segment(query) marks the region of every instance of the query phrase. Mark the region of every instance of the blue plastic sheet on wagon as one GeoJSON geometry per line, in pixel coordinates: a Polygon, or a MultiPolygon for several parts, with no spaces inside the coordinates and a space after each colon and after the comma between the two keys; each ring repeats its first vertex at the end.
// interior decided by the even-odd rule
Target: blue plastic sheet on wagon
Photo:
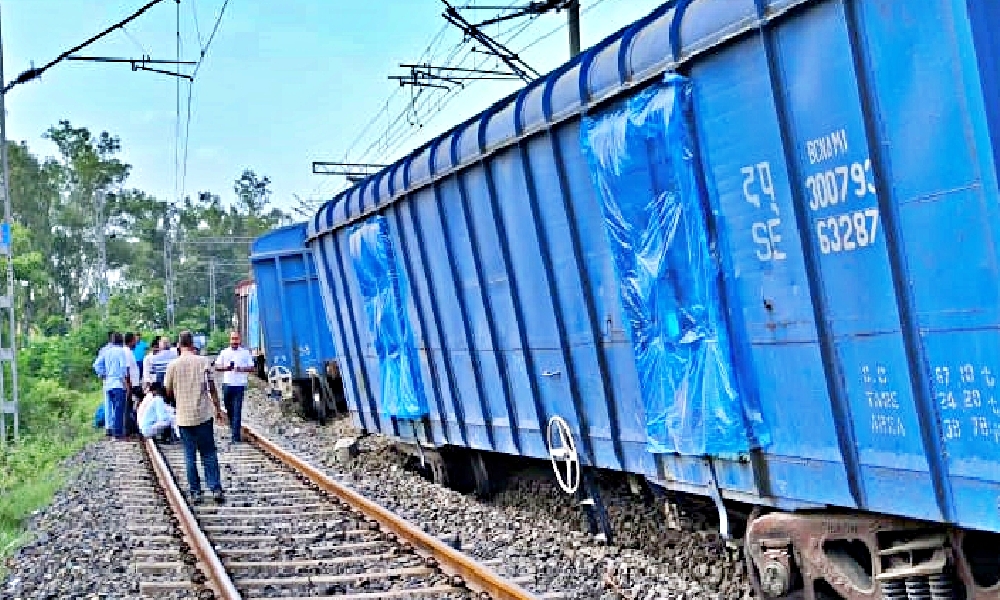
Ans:
{"type": "Polygon", "coordinates": [[[350,251],[369,327],[379,362],[381,382],[381,404],[384,412],[397,418],[414,419],[428,414],[428,405],[423,393],[419,363],[406,310],[406,291],[408,286],[403,273],[398,267],[386,219],[381,216],[374,216],[354,227],[350,235],[350,251]]]}
{"type": "Polygon", "coordinates": [[[693,136],[686,114],[690,99],[690,85],[686,79],[672,74],[654,86],[583,119],[581,141],[599,197],[619,283],[619,291],[631,339],[646,415],[647,445],[650,452],[724,456],[747,451],[764,426],[755,401],[745,405],[737,386],[719,290],[719,269],[711,251],[703,206],[704,189],[699,185],[693,136]]]}
{"type": "Polygon", "coordinates": [[[244,342],[252,351],[257,351],[261,349],[262,345],[260,335],[260,324],[259,311],[256,287],[252,287],[247,299],[247,335],[249,339],[244,342]]]}

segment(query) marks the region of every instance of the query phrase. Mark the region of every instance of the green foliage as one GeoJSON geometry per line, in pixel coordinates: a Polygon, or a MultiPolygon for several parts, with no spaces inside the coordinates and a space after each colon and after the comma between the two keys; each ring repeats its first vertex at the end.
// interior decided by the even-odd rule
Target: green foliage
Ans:
{"type": "Polygon", "coordinates": [[[175,287],[175,323],[207,333],[211,309],[210,270],[214,260],[217,323],[223,327],[230,322],[234,307],[233,288],[237,282],[249,276],[249,240],[290,219],[285,213],[270,206],[270,178],[245,168],[235,180],[230,203],[209,191],[172,203],[124,186],[132,168],[123,158],[125,151],[121,139],[107,132],[95,133],[62,120],[44,134],[59,150],[58,158],[41,161],[24,143],[10,143],[12,199],[16,222],[14,232],[16,279],[27,283],[17,289],[19,313],[27,316],[33,332],[49,335],[68,333],[67,317],[79,323],[88,310],[96,307],[101,275],[97,268],[97,233],[101,228],[95,221],[99,199],[104,198],[104,235],[108,273],[114,273],[109,312],[128,316],[129,329],[155,330],[166,326],[164,245],[168,228],[172,230],[172,250],[175,287]]]}
{"type": "Polygon", "coordinates": [[[218,352],[229,345],[229,331],[226,327],[213,332],[206,344],[208,354],[214,354],[218,352]]]}
{"type": "Polygon", "coordinates": [[[24,536],[22,530],[25,518],[33,511],[47,503],[62,481],[61,461],[79,451],[83,445],[100,435],[91,426],[94,413],[104,395],[90,367],[96,351],[106,340],[106,328],[93,314],[87,319],[64,335],[36,336],[20,348],[18,356],[20,395],[21,438],[0,450],[0,558],[13,551],[24,536]]]}
{"type": "Polygon", "coordinates": [[[12,552],[26,538],[23,529],[25,520],[34,510],[48,503],[64,480],[60,462],[79,451],[84,445],[97,437],[98,433],[89,426],[90,417],[100,402],[101,392],[85,394],[66,390],[58,381],[40,380],[31,385],[22,396],[28,409],[23,416],[26,426],[26,432],[17,443],[9,444],[0,451],[0,559],[12,552]]]}

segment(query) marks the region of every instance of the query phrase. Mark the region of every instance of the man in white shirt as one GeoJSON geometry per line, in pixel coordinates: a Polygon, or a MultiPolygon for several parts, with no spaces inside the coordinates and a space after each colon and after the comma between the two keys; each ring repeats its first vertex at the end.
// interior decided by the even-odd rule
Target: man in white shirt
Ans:
{"type": "Polygon", "coordinates": [[[241,412],[245,388],[248,382],[248,374],[254,371],[253,360],[249,350],[240,346],[241,340],[239,332],[233,331],[230,335],[230,347],[223,349],[216,360],[216,370],[224,373],[223,382],[225,386],[224,395],[224,404],[229,417],[232,439],[233,443],[239,443],[241,439],[241,412]]]}
{"type": "Polygon", "coordinates": [[[137,420],[140,433],[145,437],[150,438],[158,435],[170,439],[170,432],[176,428],[176,410],[165,403],[163,396],[163,387],[158,383],[153,382],[149,387],[149,391],[137,410],[137,420]]]}
{"type": "Polygon", "coordinates": [[[126,435],[130,436],[138,433],[138,427],[136,419],[136,410],[143,397],[142,394],[142,384],[141,371],[134,355],[134,349],[138,340],[134,333],[129,332],[124,335],[124,346],[131,356],[128,363],[128,369],[131,388],[126,391],[127,400],[126,403],[126,435]]]}
{"type": "MultiPolygon", "coordinates": [[[[103,402],[104,412],[104,419],[106,436],[111,437],[111,422],[109,416],[111,411],[110,401],[106,395],[103,402]]],[[[106,344],[100,348],[97,355],[98,359],[109,349],[113,346],[113,337],[115,332],[109,330],[106,344]]],[[[99,375],[103,386],[104,375],[99,375]]]]}

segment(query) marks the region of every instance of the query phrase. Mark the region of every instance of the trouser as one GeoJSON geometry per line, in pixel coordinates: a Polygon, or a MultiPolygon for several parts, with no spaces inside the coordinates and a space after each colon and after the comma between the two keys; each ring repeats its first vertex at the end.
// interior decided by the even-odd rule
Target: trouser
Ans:
{"type": "Polygon", "coordinates": [[[104,408],[104,424],[105,432],[107,436],[111,436],[111,409],[109,396],[107,391],[105,391],[103,404],[104,408]]]}
{"type": "Polygon", "coordinates": [[[179,427],[185,456],[187,480],[189,489],[192,494],[201,493],[201,483],[196,462],[197,455],[201,454],[201,460],[208,488],[213,492],[222,490],[217,454],[214,437],[213,420],[209,420],[199,425],[179,427]]]}
{"type": "Polygon", "coordinates": [[[241,442],[241,414],[245,388],[241,386],[226,385],[223,395],[225,409],[228,413],[229,423],[231,430],[232,442],[241,442]]]}
{"type": "Polygon", "coordinates": [[[125,389],[116,388],[106,391],[107,400],[106,421],[109,425],[110,434],[115,437],[125,437],[125,424],[127,408],[127,401],[125,389]]]}
{"type": "Polygon", "coordinates": [[[125,429],[127,435],[135,435],[139,433],[137,418],[137,409],[142,400],[142,389],[139,387],[132,387],[129,400],[127,404],[125,429]]]}

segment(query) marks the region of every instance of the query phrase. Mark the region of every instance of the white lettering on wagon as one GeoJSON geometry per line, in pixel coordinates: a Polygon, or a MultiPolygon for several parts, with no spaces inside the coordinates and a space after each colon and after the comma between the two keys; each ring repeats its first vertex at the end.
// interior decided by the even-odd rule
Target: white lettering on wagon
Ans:
{"type": "Polygon", "coordinates": [[[845,129],[840,129],[819,138],[807,141],[806,148],[810,164],[817,164],[848,153],[847,135],[845,129]]]}
{"type": "MultiPolygon", "coordinates": [[[[813,221],[813,226],[820,252],[825,255],[852,252],[872,246],[876,243],[879,221],[879,211],[875,202],[876,190],[872,173],[872,165],[869,158],[855,161],[829,165],[807,176],[804,182],[809,207],[812,212],[819,213],[813,221]],[[835,214],[830,214],[829,209],[836,209],[835,214]]],[[[816,164],[831,161],[847,153],[848,147],[846,129],[841,129],[820,138],[808,141],[806,145],[809,163],[816,164]]]]}
{"type": "Polygon", "coordinates": [[[778,247],[782,240],[780,233],[781,219],[772,177],[770,163],[765,161],[740,168],[743,175],[743,194],[746,201],[759,209],[769,210],[771,214],[766,219],[753,222],[751,226],[751,237],[757,246],[756,255],[761,262],[785,260],[788,255],[778,247]],[[762,197],[767,198],[767,206],[762,206],[762,197]]]}
{"type": "Polygon", "coordinates": [[[946,441],[960,440],[964,437],[1000,444],[1000,404],[996,397],[997,381],[993,369],[988,365],[976,365],[970,362],[953,365],[936,365],[931,368],[935,395],[940,416],[942,438],[946,441]]]}
{"type": "Polygon", "coordinates": [[[865,393],[870,411],[870,430],[873,436],[898,437],[906,437],[906,431],[902,416],[898,391],[893,387],[888,367],[878,362],[874,369],[869,365],[861,365],[860,369],[861,381],[865,389],[865,393]]]}

